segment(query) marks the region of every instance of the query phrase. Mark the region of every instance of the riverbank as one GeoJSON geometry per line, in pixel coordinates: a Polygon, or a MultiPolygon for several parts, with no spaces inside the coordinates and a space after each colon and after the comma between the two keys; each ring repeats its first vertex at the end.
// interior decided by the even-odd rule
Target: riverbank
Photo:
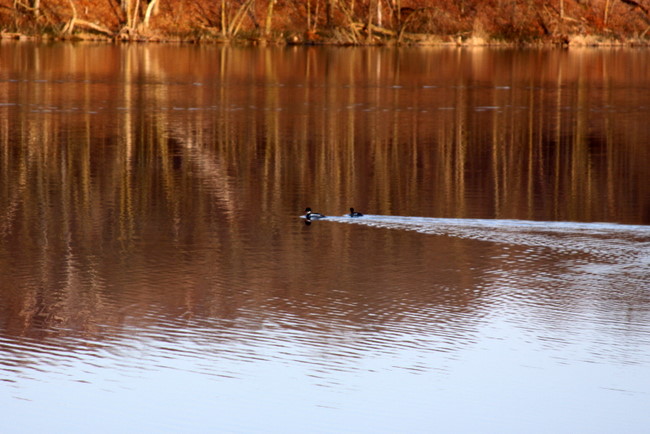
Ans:
{"type": "Polygon", "coordinates": [[[111,0],[98,5],[90,0],[31,0],[19,3],[8,0],[0,0],[0,39],[51,41],[55,40],[90,41],[165,42],[272,45],[448,45],[471,46],[491,45],[562,46],[650,46],[650,0],[593,0],[589,2],[574,0],[541,1],[517,0],[506,2],[470,0],[455,2],[412,0],[355,0],[244,0],[238,3],[197,0],[190,5],[180,0],[159,1],[111,0]]]}

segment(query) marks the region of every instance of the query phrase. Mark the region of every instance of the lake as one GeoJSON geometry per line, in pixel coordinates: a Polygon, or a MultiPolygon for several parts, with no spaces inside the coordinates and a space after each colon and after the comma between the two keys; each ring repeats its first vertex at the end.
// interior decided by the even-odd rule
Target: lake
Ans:
{"type": "Polygon", "coordinates": [[[156,44],[28,43],[0,41],[0,431],[6,433],[61,432],[249,432],[643,433],[650,423],[650,52],[645,49],[593,49],[270,47],[156,44]],[[315,221],[302,219],[307,206],[329,217],[315,221]],[[347,217],[350,206],[365,216],[347,217]]]}

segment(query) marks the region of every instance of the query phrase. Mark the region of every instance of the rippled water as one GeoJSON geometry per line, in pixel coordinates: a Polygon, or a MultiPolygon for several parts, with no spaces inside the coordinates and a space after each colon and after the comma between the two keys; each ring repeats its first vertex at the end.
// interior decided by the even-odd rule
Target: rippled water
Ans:
{"type": "Polygon", "coordinates": [[[226,47],[1,44],[0,91],[0,432],[604,432],[645,432],[650,421],[647,408],[650,391],[650,133],[650,82],[647,53],[631,50],[433,50],[236,48],[226,47]],[[306,226],[300,215],[307,205],[329,216],[306,226]],[[367,214],[357,219],[342,215],[352,205],[367,214]]]}

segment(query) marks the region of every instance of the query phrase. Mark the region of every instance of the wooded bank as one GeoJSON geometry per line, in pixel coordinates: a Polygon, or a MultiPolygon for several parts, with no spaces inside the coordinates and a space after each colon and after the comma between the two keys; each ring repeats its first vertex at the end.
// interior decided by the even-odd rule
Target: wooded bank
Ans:
{"type": "Polygon", "coordinates": [[[140,41],[202,41],[250,43],[368,45],[385,44],[516,44],[607,45],[611,44],[646,45],[650,44],[650,0],[316,0],[0,0],[0,37],[19,39],[86,39],[140,41]]]}

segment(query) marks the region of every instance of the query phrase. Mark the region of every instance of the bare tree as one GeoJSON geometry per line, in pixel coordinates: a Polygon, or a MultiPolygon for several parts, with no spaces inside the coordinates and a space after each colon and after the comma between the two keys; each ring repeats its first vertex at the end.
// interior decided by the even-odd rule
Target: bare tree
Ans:
{"type": "Polygon", "coordinates": [[[265,20],[264,31],[264,37],[266,38],[270,35],[271,29],[274,6],[277,1],[278,0],[268,0],[267,11],[265,20]]]}
{"type": "Polygon", "coordinates": [[[221,32],[224,37],[228,38],[232,38],[236,36],[240,29],[246,14],[252,6],[255,0],[244,0],[231,18],[230,16],[226,0],[221,0],[221,32]]]}
{"type": "Polygon", "coordinates": [[[146,29],[149,25],[149,23],[151,16],[157,12],[159,3],[159,0],[151,0],[146,9],[146,10],[143,22],[146,29]]]}

